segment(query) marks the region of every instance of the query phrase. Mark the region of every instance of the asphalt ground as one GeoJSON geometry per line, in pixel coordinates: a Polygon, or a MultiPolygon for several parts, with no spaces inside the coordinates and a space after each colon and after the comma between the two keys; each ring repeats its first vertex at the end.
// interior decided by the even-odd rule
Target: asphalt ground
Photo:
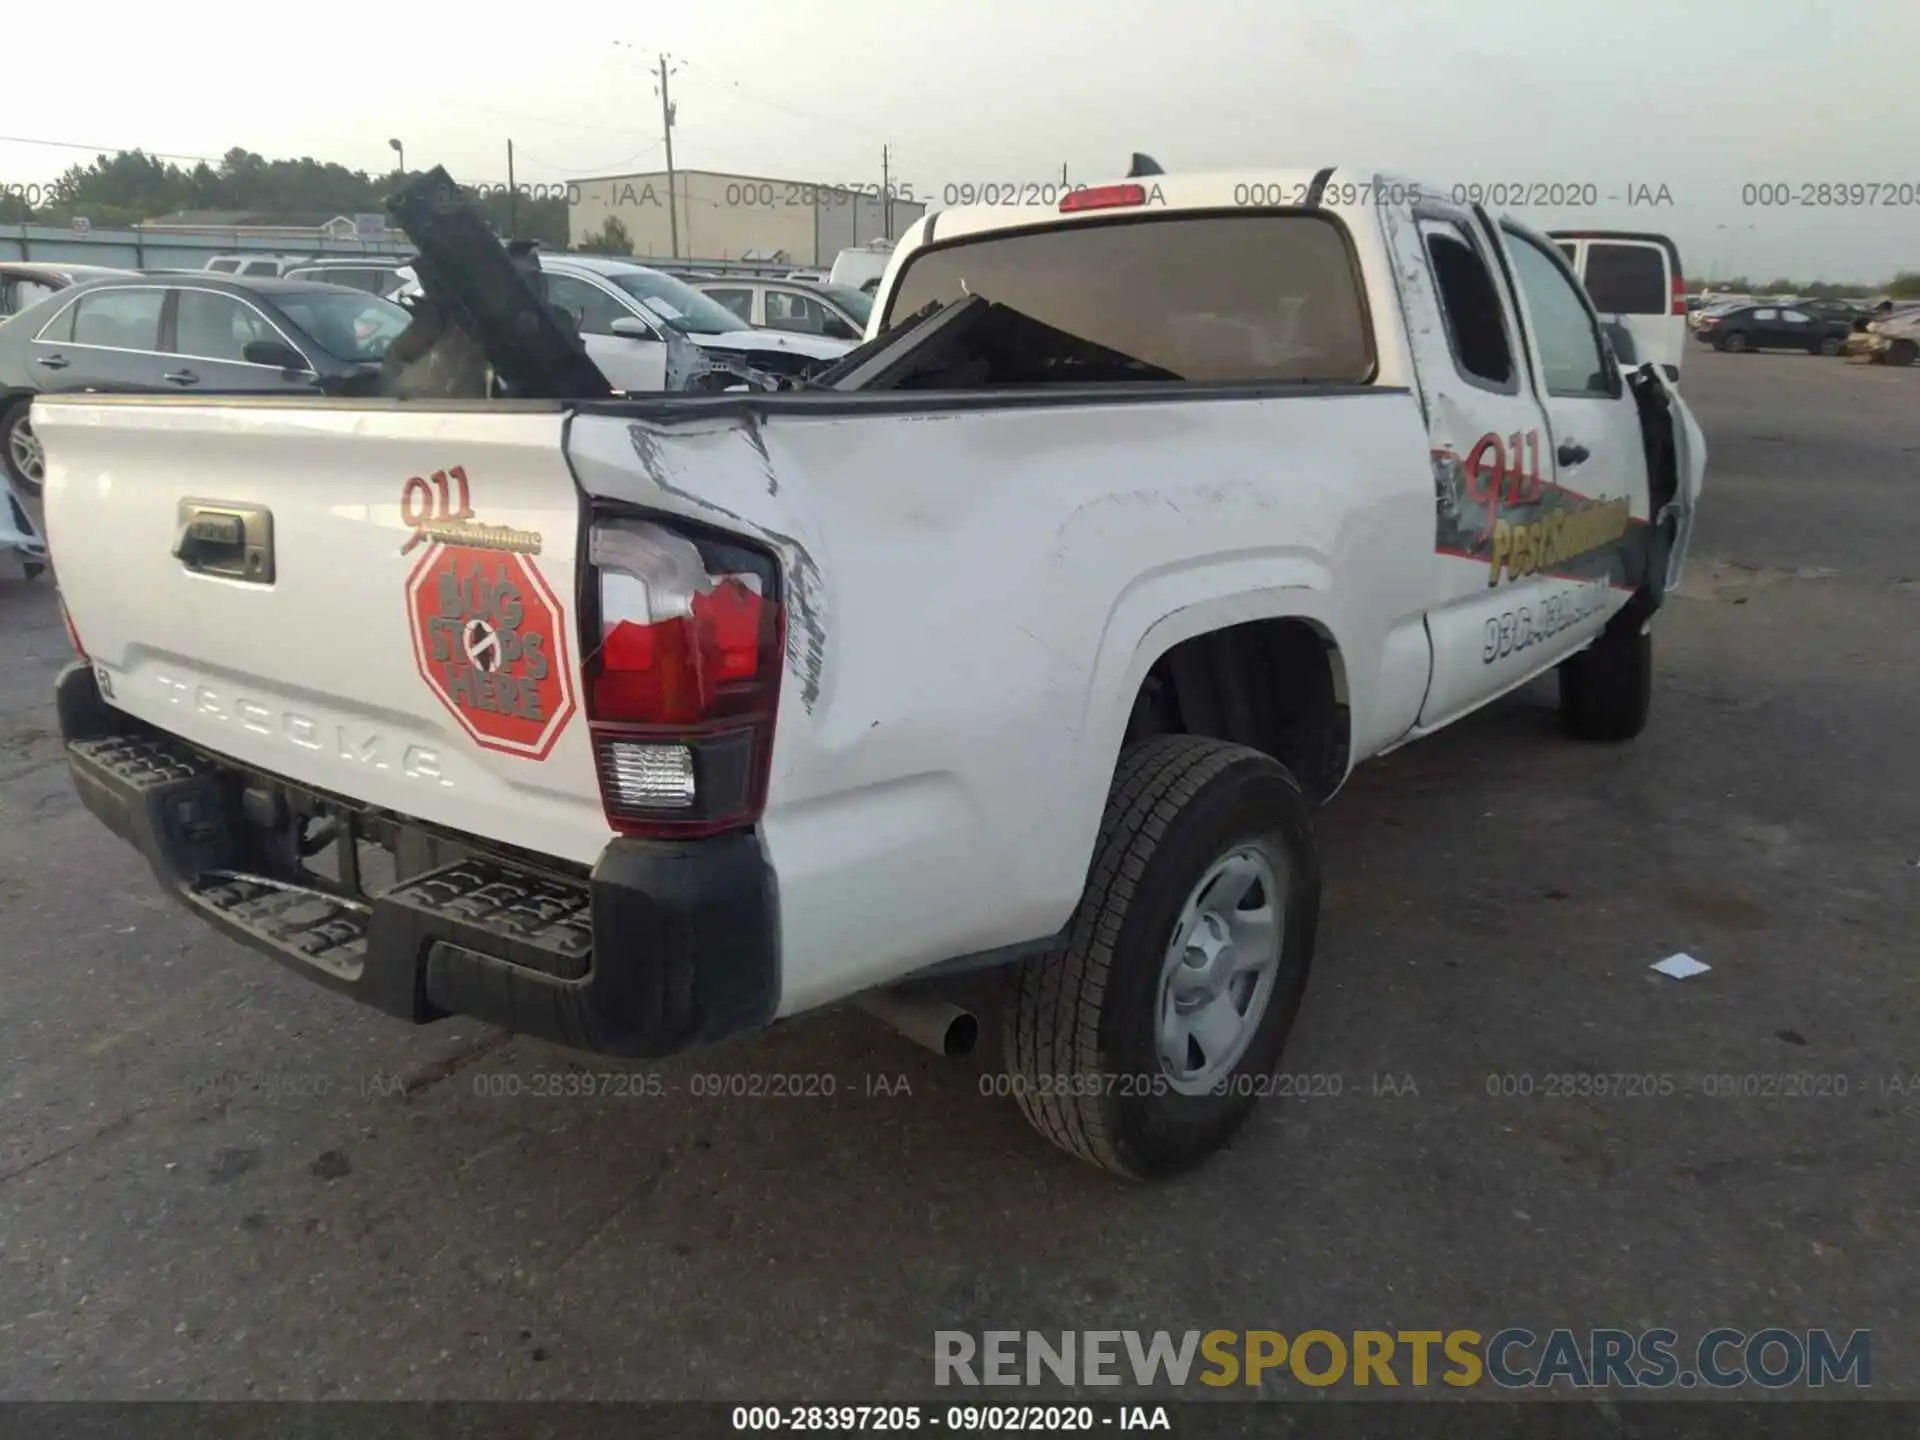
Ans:
{"type": "MultiPolygon", "coordinates": [[[[856,1013],[829,1013],[578,1094],[578,1078],[624,1068],[457,1021],[418,1030],[347,1003],[213,935],[158,895],[144,864],[78,807],[62,764],[48,695],[68,650],[49,585],[0,584],[0,1398],[927,1398],[935,1330],[1672,1328],[1688,1343],[1713,1327],[1871,1329],[1875,1395],[1920,1394],[1916,1221],[1916,889],[1920,887],[1920,375],[1792,355],[1720,356],[1692,346],[1684,381],[1713,449],[1688,582],[1658,625],[1655,718],[1631,747],[1586,749],[1559,736],[1544,684],[1362,770],[1321,819],[1328,883],[1317,969],[1283,1068],[1307,1095],[1268,1099],[1238,1143],[1197,1175],[1151,1188],[1117,1183],[1050,1148],[992,1088],[999,1047],[991,1023],[978,1060],[946,1063],[856,1013]],[[1678,982],[1647,967],[1683,949],[1713,969],[1678,982]],[[802,1077],[799,1097],[727,1094],[768,1075],[802,1077]]],[[[1267,1394],[1306,1393],[1276,1371],[1267,1394]]]]}

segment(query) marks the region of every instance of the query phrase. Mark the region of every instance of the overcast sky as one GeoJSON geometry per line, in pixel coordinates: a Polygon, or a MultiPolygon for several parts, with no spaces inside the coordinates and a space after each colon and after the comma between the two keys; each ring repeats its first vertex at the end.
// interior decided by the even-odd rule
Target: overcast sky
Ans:
{"type": "MultiPolygon", "coordinates": [[[[1594,186],[1601,203],[1585,209],[1509,208],[1531,223],[1662,230],[1678,240],[1690,275],[1734,265],[1753,276],[1877,280],[1920,265],[1920,0],[1630,0],[1554,4],[1531,0],[1122,0],[800,0],[638,5],[581,0],[550,8],[426,0],[388,11],[251,9],[156,27],[151,9],[98,0],[87,8],[83,72],[13,53],[0,94],[0,136],[213,157],[238,144],[273,158],[309,155],[376,172],[392,165],[389,137],[401,138],[411,167],[442,163],[462,182],[503,180],[509,136],[523,183],[660,168],[660,109],[646,65],[671,53],[677,165],[824,183],[879,182],[883,142],[893,148],[893,177],[939,203],[952,185],[1114,177],[1137,148],[1174,170],[1363,164],[1427,181],[1594,186]],[[1873,208],[1798,204],[1802,184],[1881,185],[1873,208]],[[1743,186],[1782,184],[1795,205],[1746,203],[1743,186]],[[1672,203],[1628,206],[1639,185],[1672,203]]],[[[42,183],[91,152],[0,140],[0,184],[42,183]]]]}

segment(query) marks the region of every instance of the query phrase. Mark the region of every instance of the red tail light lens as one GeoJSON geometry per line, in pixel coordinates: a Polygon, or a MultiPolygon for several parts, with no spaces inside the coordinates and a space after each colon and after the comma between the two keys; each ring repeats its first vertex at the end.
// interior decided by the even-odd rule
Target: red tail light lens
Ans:
{"type": "Polygon", "coordinates": [[[585,637],[587,710],[608,823],[625,833],[682,836],[717,832],[754,823],[763,807],[784,640],[776,561],[770,555],[735,539],[647,519],[601,516],[594,521],[589,544],[594,603],[585,617],[600,633],[585,637]]]}
{"type": "Polygon", "coordinates": [[[1671,302],[1670,315],[1683,316],[1687,314],[1686,304],[1685,283],[1682,275],[1676,271],[1672,277],[1671,302]]]}
{"type": "Polygon", "coordinates": [[[89,657],[62,596],[59,601],[59,608],[68,639],[79,658],[86,661],[89,657]]]}
{"type": "Polygon", "coordinates": [[[1147,190],[1139,184],[1117,184],[1070,192],[1060,203],[1059,209],[1063,213],[1110,208],[1116,208],[1145,205],[1147,198],[1147,190]]]}

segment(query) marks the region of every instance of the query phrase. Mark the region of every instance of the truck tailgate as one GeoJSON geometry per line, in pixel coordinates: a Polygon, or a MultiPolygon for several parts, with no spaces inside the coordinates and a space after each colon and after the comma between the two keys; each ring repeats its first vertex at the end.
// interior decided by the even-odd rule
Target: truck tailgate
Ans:
{"type": "Polygon", "coordinates": [[[62,598],[106,696],[115,707],[209,750],[311,787],[462,831],[486,833],[555,857],[592,863],[609,838],[581,708],[575,608],[580,500],[563,452],[564,413],[548,405],[427,408],[376,401],[363,406],[74,397],[36,403],[33,422],[47,450],[46,515],[62,598]]]}

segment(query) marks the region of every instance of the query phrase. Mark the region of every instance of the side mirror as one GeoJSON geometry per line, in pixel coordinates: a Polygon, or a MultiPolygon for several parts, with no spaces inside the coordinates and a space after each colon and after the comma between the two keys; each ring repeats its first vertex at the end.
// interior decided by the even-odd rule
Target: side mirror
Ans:
{"type": "Polygon", "coordinates": [[[248,363],[293,371],[307,371],[311,368],[305,358],[297,350],[278,340],[261,339],[247,342],[243,348],[243,357],[248,363]]]}
{"type": "Polygon", "coordinates": [[[652,341],[657,341],[659,337],[652,327],[638,317],[622,316],[613,319],[608,327],[613,335],[630,339],[652,341]]]}

